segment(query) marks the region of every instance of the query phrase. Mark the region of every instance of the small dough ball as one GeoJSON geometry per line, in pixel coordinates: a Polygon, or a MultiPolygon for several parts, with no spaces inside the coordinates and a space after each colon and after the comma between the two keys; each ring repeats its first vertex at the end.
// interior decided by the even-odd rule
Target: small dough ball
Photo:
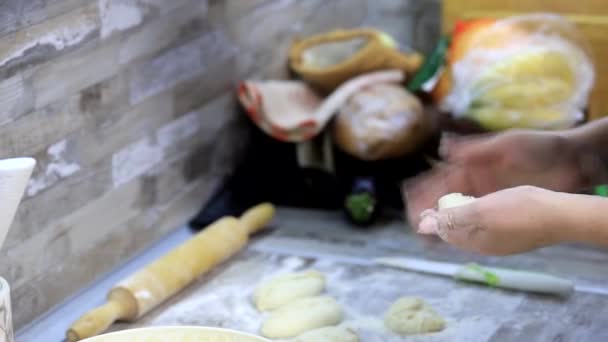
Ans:
{"type": "Polygon", "coordinates": [[[326,327],[314,330],[305,333],[292,340],[292,342],[359,342],[358,335],[352,330],[348,328],[344,327],[326,327]]]}
{"type": "Polygon", "coordinates": [[[305,272],[284,274],[276,277],[263,284],[257,288],[254,294],[254,303],[258,310],[263,311],[273,310],[290,302],[300,298],[316,296],[320,294],[324,289],[326,283],[324,274],[315,270],[311,270],[305,272]]]}
{"type": "Polygon", "coordinates": [[[405,335],[417,334],[441,331],[445,326],[445,320],[438,314],[420,298],[412,297],[402,297],[397,300],[389,309],[385,316],[385,326],[392,331],[398,334],[405,335]]]}
{"type": "Polygon", "coordinates": [[[334,298],[327,296],[318,296],[298,299],[281,307],[277,310],[272,312],[264,322],[261,329],[262,334],[266,337],[274,339],[295,337],[305,332],[323,327],[337,325],[343,320],[343,312],[341,307],[334,298]]]}
{"type": "Polygon", "coordinates": [[[438,200],[438,209],[445,209],[465,205],[470,203],[476,200],[475,197],[463,195],[462,193],[452,193],[445,195],[438,200]]]}

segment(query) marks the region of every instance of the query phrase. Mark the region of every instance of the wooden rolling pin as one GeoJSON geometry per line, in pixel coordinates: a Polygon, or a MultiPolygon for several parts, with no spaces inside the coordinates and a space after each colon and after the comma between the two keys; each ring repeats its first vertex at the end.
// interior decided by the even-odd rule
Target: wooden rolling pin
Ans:
{"type": "Polygon", "coordinates": [[[218,220],[204,229],[194,237],[158,259],[133,275],[119,282],[109,293],[105,304],[85,314],[71,326],[66,335],[68,342],[78,341],[101,333],[116,321],[133,321],[140,317],[165,300],[184,288],[204,273],[233,255],[246,245],[250,235],[264,227],[274,216],[275,210],[273,204],[263,203],[250,209],[242,215],[240,219],[228,216],[218,220]]]}

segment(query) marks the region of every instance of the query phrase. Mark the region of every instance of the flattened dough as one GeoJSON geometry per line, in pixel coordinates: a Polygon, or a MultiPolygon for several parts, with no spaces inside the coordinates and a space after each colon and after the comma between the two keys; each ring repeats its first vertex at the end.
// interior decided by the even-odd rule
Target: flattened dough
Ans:
{"type": "Polygon", "coordinates": [[[451,193],[441,197],[438,201],[438,209],[444,209],[451,208],[468,204],[476,200],[476,198],[471,196],[467,196],[460,193],[451,193]]]}
{"type": "Polygon", "coordinates": [[[274,310],[288,303],[297,299],[319,295],[325,289],[325,275],[315,270],[311,270],[305,272],[284,274],[276,277],[258,287],[254,294],[254,303],[258,310],[263,311],[274,310]]]}
{"type": "Polygon", "coordinates": [[[292,340],[292,342],[359,342],[358,335],[352,330],[348,328],[344,327],[325,327],[319,329],[313,330],[305,333],[299,336],[292,340]]]}
{"type": "Polygon", "coordinates": [[[385,316],[385,326],[392,331],[398,334],[406,335],[427,333],[440,331],[444,329],[445,325],[444,319],[438,314],[427,304],[421,298],[411,297],[401,297],[390,307],[385,316]]]}
{"type": "Polygon", "coordinates": [[[283,338],[291,338],[308,331],[320,328],[339,324],[343,318],[343,312],[341,307],[334,298],[327,296],[318,296],[299,299],[285,305],[270,314],[263,324],[260,332],[266,337],[274,339],[283,338]]]}

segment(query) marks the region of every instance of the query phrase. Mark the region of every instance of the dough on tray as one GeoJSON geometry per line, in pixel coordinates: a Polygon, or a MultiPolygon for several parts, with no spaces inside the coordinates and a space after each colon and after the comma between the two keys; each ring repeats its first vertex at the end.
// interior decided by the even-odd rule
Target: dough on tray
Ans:
{"type": "Polygon", "coordinates": [[[359,342],[358,335],[354,331],[350,329],[345,327],[340,326],[338,327],[326,327],[314,330],[312,330],[301,335],[292,340],[292,342],[359,342]]]}
{"type": "Polygon", "coordinates": [[[257,288],[254,294],[254,303],[258,310],[263,311],[274,310],[288,303],[297,299],[319,295],[325,288],[325,275],[315,270],[311,270],[305,272],[282,274],[264,283],[257,288]]]}
{"type": "Polygon", "coordinates": [[[302,298],[289,303],[272,312],[262,325],[261,332],[265,337],[276,339],[287,338],[291,338],[308,331],[324,327],[337,325],[343,320],[343,312],[341,307],[334,298],[327,296],[317,296],[313,297],[302,298]]]}
{"type": "Polygon", "coordinates": [[[395,333],[403,335],[418,334],[441,331],[445,326],[445,320],[427,304],[422,299],[414,297],[402,297],[392,304],[385,316],[385,326],[395,333]]]}

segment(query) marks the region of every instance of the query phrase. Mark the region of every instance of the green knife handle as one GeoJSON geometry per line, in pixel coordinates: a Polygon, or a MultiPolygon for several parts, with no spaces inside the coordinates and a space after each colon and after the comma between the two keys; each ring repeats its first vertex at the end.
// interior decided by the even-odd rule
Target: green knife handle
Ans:
{"type": "Polygon", "coordinates": [[[482,283],[491,286],[515,290],[565,296],[571,294],[574,290],[574,284],[569,280],[550,275],[538,273],[498,268],[482,267],[475,264],[471,264],[460,269],[454,277],[455,279],[482,283]]]}

